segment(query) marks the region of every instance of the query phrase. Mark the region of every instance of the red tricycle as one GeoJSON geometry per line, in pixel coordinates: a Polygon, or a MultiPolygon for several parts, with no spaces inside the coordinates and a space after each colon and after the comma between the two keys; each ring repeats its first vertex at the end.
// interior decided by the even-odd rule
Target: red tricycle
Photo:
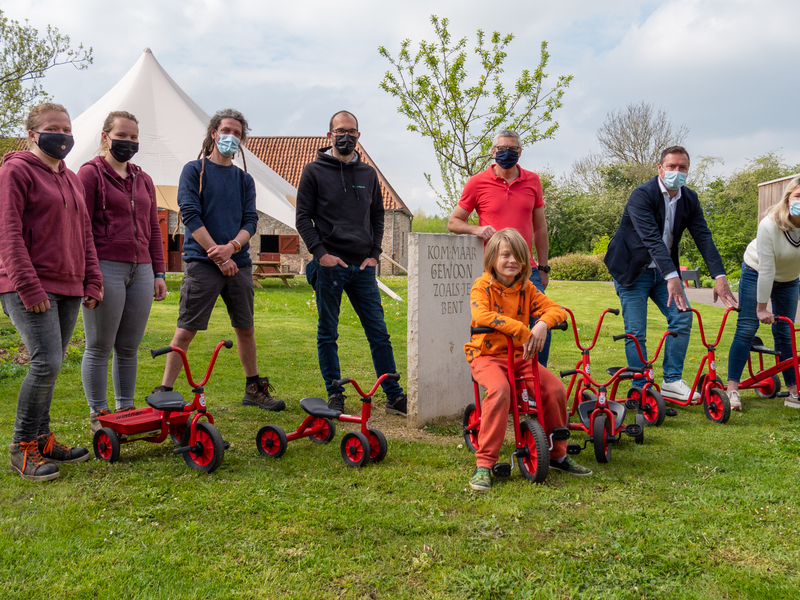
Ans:
{"type": "Polygon", "coordinates": [[[182,454],[187,466],[202,472],[212,472],[221,464],[224,457],[225,443],[214,423],[213,416],[207,411],[204,388],[209,379],[221,347],[232,348],[233,342],[229,340],[217,343],[204,378],[199,384],[194,384],[185,352],[181,348],[173,346],[150,351],[153,358],[171,352],[177,352],[181,356],[187,380],[194,394],[194,401],[184,405],[183,395],[178,392],[156,392],[147,396],[146,401],[149,407],[101,416],[97,417],[103,427],[96,432],[93,439],[93,450],[98,459],[112,463],[118,461],[121,445],[141,441],[161,444],[168,436],[181,447],[174,449],[172,454],[182,454]],[[127,437],[141,434],[152,434],[134,438],[127,437]]]}
{"type": "Polygon", "coordinates": [[[739,389],[754,389],[760,398],[773,398],[777,396],[786,397],[789,392],[781,392],[781,382],[777,374],[791,367],[795,372],[795,381],[800,382],[798,375],[798,356],[796,342],[796,335],[800,328],[796,327],[791,319],[783,316],[775,316],[786,323],[790,329],[791,336],[792,356],[784,358],[775,350],[767,348],[759,337],[755,337],[751,345],[750,351],[759,354],[759,370],[754,374],[750,355],[748,359],[748,369],[751,376],[740,382],[739,389]],[[775,366],[765,369],[763,355],[765,354],[775,356],[775,366]]]}
{"type": "Polygon", "coordinates": [[[681,406],[693,406],[703,403],[705,416],[711,421],[724,424],[729,420],[731,410],[730,403],[722,381],[717,375],[715,352],[725,326],[730,311],[739,309],[728,308],[725,313],[716,338],[713,344],[707,343],[701,315],[695,308],[689,308],[696,315],[703,345],[707,350],[707,354],[702,358],[696,375],[691,387],[688,399],[680,400],[664,395],[665,400],[681,406]],[[700,396],[697,400],[693,399],[696,389],[700,396]],[[708,372],[703,369],[707,366],[708,372]]]}
{"type": "MultiPolygon", "coordinates": [[[[570,433],[568,427],[557,427],[551,432],[549,445],[543,428],[540,423],[532,418],[538,414],[538,399],[540,395],[539,369],[538,356],[534,355],[531,359],[533,363],[533,377],[528,379],[522,376],[515,376],[514,340],[505,334],[508,350],[508,369],[511,398],[515,400],[510,403],[515,440],[515,450],[511,453],[511,463],[496,463],[491,470],[496,477],[510,477],[516,457],[520,472],[524,477],[535,483],[541,483],[545,480],[549,472],[550,461],[549,457],[554,441],[563,441],[569,439],[570,433]],[[525,383],[529,380],[533,381],[534,396],[530,399],[525,383]],[[521,414],[530,417],[520,422],[521,414]]],[[[466,407],[463,418],[463,434],[468,449],[474,453],[479,449],[478,437],[481,420],[481,400],[480,387],[473,377],[475,401],[466,407]]],[[[493,333],[497,330],[490,327],[471,327],[471,335],[493,333]]],[[[566,330],[568,325],[564,322],[551,329],[566,330]]]]}
{"type": "Polygon", "coordinates": [[[347,465],[354,467],[360,467],[371,461],[377,463],[385,458],[387,451],[387,442],[385,436],[378,430],[370,427],[370,423],[372,396],[385,379],[400,381],[400,373],[388,373],[380,376],[368,393],[363,392],[355,380],[347,378],[334,381],[333,385],[338,387],[351,384],[361,397],[363,406],[361,415],[348,415],[328,407],[324,399],[316,397],[303,398],[299,404],[308,414],[296,431],[286,434],[280,426],[272,424],[266,425],[259,430],[256,436],[256,446],[261,454],[268,457],[279,458],[286,452],[288,442],[305,437],[316,443],[327,443],[333,439],[336,433],[335,420],[361,424],[360,431],[352,431],[345,434],[341,443],[341,455],[347,465]]]}
{"type": "Polygon", "coordinates": [[[628,367],[613,367],[608,369],[609,375],[621,369],[624,371],[619,375],[619,380],[644,380],[643,386],[633,386],[629,389],[625,406],[631,410],[636,409],[645,419],[645,426],[660,426],[666,416],[672,417],[677,416],[677,411],[672,408],[667,408],[659,386],[655,382],[653,365],[658,357],[668,336],[677,337],[678,333],[667,331],[662,334],[655,353],[649,361],[645,358],[638,340],[634,334],[621,334],[612,337],[615,342],[629,338],[633,341],[640,360],[644,364],[640,371],[628,367]]]}

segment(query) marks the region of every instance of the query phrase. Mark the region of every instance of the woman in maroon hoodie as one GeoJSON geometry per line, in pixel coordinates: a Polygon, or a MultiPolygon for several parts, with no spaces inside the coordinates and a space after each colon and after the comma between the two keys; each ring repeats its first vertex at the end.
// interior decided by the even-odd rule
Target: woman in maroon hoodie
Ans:
{"type": "Polygon", "coordinates": [[[154,185],[151,178],[130,160],[138,150],[138,121],[132,113],[114,110],[105,120],[101,134],[100,155],[82,165],[78,173],[85,190],[85,202],[92,224],[92,231],[104,285],[104,299],[95,310],[83,310],[86,339],[86,348],[82,364],[82,379],[89,408],[92,434],[100,428],[99,415],[109,413],[107,395],[108,361],[113,349],[112,375],[117,412],[132,409],[134,404],[138,349],[144,334],[153,299],[162,300],[166,297],[165,270],[154,185]]]}
{"type": "Polygon", "coordinates": [[[86,448],[71,448],[56,441],[50,429],[50,409],[55,383],[75,325],[80,304],[92,309],[102,297],[102,277],[99,269],[91,233],[91,227],[83,198],[83,187],[76,175],[67,169],[63,159],[73,146],[70,119],[65,107],[46,102],[32,109],[25,123],[30,151],[12,152],[5,155],[0,173],[0,300],[4,311],[18,331],[30,354],[30,367],[20,389],[11,448],[11,468],[26,479],[35,481],[50,480],[59,476],[58,463],[78,463],[90,458],[86,448]]]}

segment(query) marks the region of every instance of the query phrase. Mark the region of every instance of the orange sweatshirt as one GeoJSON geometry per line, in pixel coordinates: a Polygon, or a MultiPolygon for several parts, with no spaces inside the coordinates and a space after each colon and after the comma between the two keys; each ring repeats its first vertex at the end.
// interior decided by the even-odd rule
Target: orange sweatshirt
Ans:
{"type": "MultiPolygon", "coordinates": [[[[529,320],[531,315],[543,321],[551,328],[567,319],[567,313],[559,305],[537,290],[529,280],[517,281],[512,287],[507,287],[493,278],[491,274],[485,272],[474,282],[471,292],[471,327],[494,327],[497,331],[510,335],[520,346],[530,337],[529,320]]],[[[499,333],[472,335],[464,349],[468,362],[481,355],[507,356],[507,342],[505,336],[499,333]]],[[[516,356],[522,356],[522,349],[515,352],[516,356]]]]}

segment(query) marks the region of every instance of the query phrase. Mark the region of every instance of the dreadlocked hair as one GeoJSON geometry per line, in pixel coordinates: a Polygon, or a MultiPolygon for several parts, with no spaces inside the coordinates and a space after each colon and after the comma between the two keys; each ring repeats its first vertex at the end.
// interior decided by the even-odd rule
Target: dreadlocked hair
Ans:
{"type": "MultiPolygon", "coordinates": [[[[202,194],[205,165],[206,158],[211,155],[215,146],[215,142],[213,138],[213,134],[220,126],[223,119],[228,118],[238,120],[242,127],[242,135],[240,141],[240,145],[244,144],[247,138],[247,134],[250,130],[249,125],[242,113],[234,109],[228,108],[217,111],[211,118],[207,127],[206,137],[203,142],[198,158],[202,160],[201,165],[201,170],[199,178],[199,187],[198,194],[202,194]]],[[[181,215],[179,211],[175,229],[173,232],[173,237],[176,235],[181,221],[181,215]]],[[[239,150],[243,163],[245,172],[247,172],[246,159],[243,150],[239,150]]]]}
{"type": "MultiPolygon", "coordinates": [[[[205,160],[213,151],[215,144],[213,137],[213,133],[219,128],[223,119],[228,118],[238,120],[242,127],[242,135],[240,140],[240,144],[244,144],[247,138],[247,134],[250,130],[249,125],[242,113],[234,109],[228,108],[216,112],[209,122],[207,129],[206,136],[203,142],[198,158],[202,160],[201,168],[199,193],[202,193],[202,183],[205,166],[205,160]]],[[[239,150],[243,161],[244,169],[247,172],[246,161],[243,150],[239,150]]]]}

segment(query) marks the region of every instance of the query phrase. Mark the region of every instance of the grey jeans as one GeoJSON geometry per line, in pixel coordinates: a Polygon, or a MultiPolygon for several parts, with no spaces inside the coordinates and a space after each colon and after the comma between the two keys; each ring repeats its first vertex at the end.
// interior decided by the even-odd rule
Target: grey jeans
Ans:
{"type": "Polygon", "coordinates": [[[112,377],[115,394],[116,409],[128,408],[134,405],[138,349],[144,334],[153,300],[154,280],[152,265],[100,260],[99,264],[103,277],[104,297],[94,310],[82,309],[87,344],[82,363],[82,379],[87,402],[92,413],[108,408],[107,392],[108,374],[108,362],[113,350],[112,377]]]}
{"type": "Polygon", "coordinates": [[[39,435],[50,433],[50,410],[56,379],[60,371],[76,321],[82,297],[65,296],[47,293],[51,308],[42,313],[28,312],[16,291],[0,295],[3,311],[11,320],[27,348],[30,356],[30,366],[19,392],[12,443],[33,441],[39,435]]]}

